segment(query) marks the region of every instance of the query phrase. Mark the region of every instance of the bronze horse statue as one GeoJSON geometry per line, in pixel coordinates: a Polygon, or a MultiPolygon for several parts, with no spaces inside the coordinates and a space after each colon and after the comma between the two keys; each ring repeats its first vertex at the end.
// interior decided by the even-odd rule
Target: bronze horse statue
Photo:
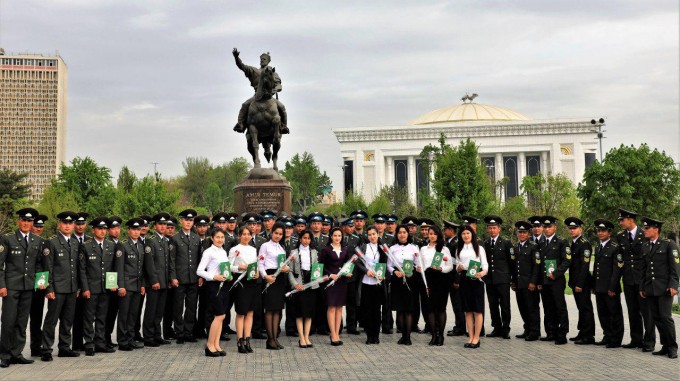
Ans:
{"type": "Polygon", "coordinates": [[[281,116],[279,112],[276,100],[272,98],[276,84],[274,75],[275,69],[271,67],[265,67],[260,72],[259,81],[253,101],[249,106],[246,120],[247,130],[246,135],[248,146],[248,150],[252,156],[254,164],[254,168],[260,168],[259,149],[260,143],[264,148],[264,155],[268,162],[272,161],[274,170],[278,170],[277,163],[278,152],[280,148],[281,136],[280,125],[281,127],[281,116]]]}

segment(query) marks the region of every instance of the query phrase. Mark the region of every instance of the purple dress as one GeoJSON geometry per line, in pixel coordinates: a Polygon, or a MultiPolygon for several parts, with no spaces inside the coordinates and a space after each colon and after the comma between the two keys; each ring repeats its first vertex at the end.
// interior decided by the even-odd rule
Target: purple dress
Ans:
{"type": "MultiPolygon", "coordinates": [[[[328,245],[323,248],[319,254],[318,261],[324,264],[324,275],[337,274],[344,264],[349,258],[346,247],[342,246],[339,257],[331,245],[328,245]]],[[[325,290],[326,294],[326,302],[327,306],[338,307],[346,306],[347,296],[347,288],[346,277],[341,278],[333,286],[325,290]]]]}

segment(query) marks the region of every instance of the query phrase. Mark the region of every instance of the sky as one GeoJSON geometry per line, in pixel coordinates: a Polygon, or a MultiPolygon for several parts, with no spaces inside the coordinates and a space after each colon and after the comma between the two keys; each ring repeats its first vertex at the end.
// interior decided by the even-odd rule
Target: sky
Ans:
{"type": "Polygon", "coordinates": [[[268,52],[284,86],[280,98],[288,110],[290,134],[283,137],[279,167],[295,154],[308,150],[340,190],[342,157],[332,127],[401,125],[431,110],[459,103],[465,92],[480,94],[476,102],[506,107],[537,119],[605,117],[607,123],[603,150],[625,144],[646,144],[665,151],[680,162],[679,1],[493,1],[253,1],[0,0],[0,46],[10,53],[61,54],[68,67],[67,159],[88,156],[111,169],[115,178],[124,164],[140,175],[152,173],[154,161],[165,178],[183,174],[182,162],[189,156],[206,157],[216,165],[240,156],[250,159],[244,137],[232,131],[241,103],[253,95],[247,79],[235,65],[231,49],[238,48],[245,64],[258,66],[260,53],[268,52]]]}

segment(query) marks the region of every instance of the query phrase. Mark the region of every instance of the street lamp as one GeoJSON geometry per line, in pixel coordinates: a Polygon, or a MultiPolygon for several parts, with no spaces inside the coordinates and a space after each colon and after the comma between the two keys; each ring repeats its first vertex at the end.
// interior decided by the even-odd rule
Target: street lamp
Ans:
{"type": "Polygon", "coordinates": [[[603,118],[599,118],[598,120],[592,119],[591,122],[592,125],[596,125],[597,129],[591,130],[592,132],[596,132],[598,136],[594,139],[599,139],[600,161],[601,163],[603,159],[603,155],[602,140],[604,138],[603,133],[607,131],[602,129],[604,127],[605,123],[605,119],[603,118]]]}

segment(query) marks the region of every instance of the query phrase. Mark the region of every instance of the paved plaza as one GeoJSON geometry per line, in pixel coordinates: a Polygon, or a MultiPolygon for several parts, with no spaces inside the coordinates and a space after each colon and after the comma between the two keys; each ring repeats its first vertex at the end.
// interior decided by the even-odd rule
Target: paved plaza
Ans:
{"type": "MultiPolygon", "coordinates": [[[[36,358],[33,365],[13,365],[0,371],[0,380],[41,380],[64,379],[101,380],[187,380],[230,379],[324,380],[333,378],[339,380],[373,380],[502,379],[615,379],[655,379],[680,380],[680,362],[630,349],[608,349],[596,346],[578,346],[571,343],[561,346],[543,342],[526,342],[513,337],[521,331],[521,319],[513,299],[512,340],[483,338],[479,349],[464,349],[465,337],[445,338],[444,347],[428,347],[429,335],[413,334],[413,346],[396,345],[400,335],[380,335],[381,345],[365,345],[365,336],[341,335],[345,345],[332,348],[327,337],[313,336],[314,349],[298,349],[296,338],[283,336],[279,339],[286,349],[278,351],[265,350],[265,340],[253,340],[255,354],[237,354],[234,340],[222,343],[228,356],[219,358],[208,358],[203,355],[203,343],[165,346],[132,351],[68,359],[55,357],[53,362],[45,363],[36,358]]],[[[570,337],[576,334],[577,312],[572,296],[567,296],[571,326],[570,337]]],[[[680,317],[674,315],[676,330],[680,333],[680,317]]],[[[602,333],[598,326],[596,339],[600,340],[602,333]]],[[[27,344],[24,354],[28,359],[30,353],[27,344]]],[[[623,343],[629,342],[627,330],[623,343]]]]}

